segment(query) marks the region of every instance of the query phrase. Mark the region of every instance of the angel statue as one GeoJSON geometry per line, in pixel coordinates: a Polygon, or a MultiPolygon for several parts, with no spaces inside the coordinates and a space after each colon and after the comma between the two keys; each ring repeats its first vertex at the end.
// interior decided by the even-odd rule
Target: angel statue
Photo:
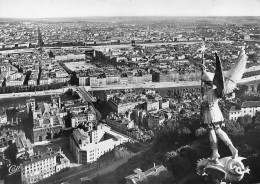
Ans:
{"type": "MultiPolygon", "coordinates": [[[[222,66],[218,55],[215,52],[216,62],[215,74],[206,71],[204,64],[203,69],[201,80],[203,81],[204,88],[203,86],[204,91],[202,104],[201,109],[202,107],[202,112],[203,124],[207,126],[209,134],[209,138],[212,151],[211,158],[207,159],[208,162],[212,164],[210,166],[222,165],[216,169],[219,171],[223,171],[224,174],[227,169],[222,163],[223,162],[220,158],[218,150],[218,146],[217,141],[218,143],[217,135],[229,148],[232,154],[231,160],[236,161],[240,163],[242,157],[238,157],[238,150],[234,146],[232,142],[226,133],[222,129],[223,126],[225,126],[223,117],[222,113],[218,104],[220,98],[227,94],[231,93],[235,89],[237,84],[241,79],[245,69],[247,58],[245,52],[244,47],[242,47],[237,60],[235,64],[225,76],[223,75],[222,66]]],[[[204,168],[210,168],[206,167],[204,168]]]]}
{"type": "Polygon", "coordinates": [[[226,76],[223,76],[222,66],[218,55],[215,53],[216,58],[216,62],[215,75],[213,73],[207,72],[205,66],[203,66],[203,74],[201,79],[204,83],[204,87],[205,91],[204,93],[202,105],[203,115],[203,123],[206,124],[209,130],[209,138],[212,151],[212,155],[211,157],[212,161],[218,163],[218,159],[220,156],[218,152],[217,138],[217,134],[221,140],[228,146],[232,154],[232,158],[236,158],[238,155],[238,150],[234,146],[226,133],[221,129],[224,125],[224,119],[221,111],[218,104],[220,98],[227,94],[231,93],[236,87],[237,82],[241,79],[245,69],[247,58],[244,48],[242,47],[236,63],[227,74],[226,76]]]}

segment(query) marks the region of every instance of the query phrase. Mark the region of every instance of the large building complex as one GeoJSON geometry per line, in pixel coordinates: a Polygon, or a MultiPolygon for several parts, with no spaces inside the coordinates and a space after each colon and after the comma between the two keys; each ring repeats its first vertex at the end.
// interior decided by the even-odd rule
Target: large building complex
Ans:
{"type": "Polygon", "coordinates": [[[84,164],[89,163],[91,163],[95,161],[101,156],[107,152],[108,152],[112,150],[117,146],[123,143],[128,141],[128,139],[121,135],[111,130],[112,129],[108,126],[103,124],[99,124],[96,130],[86,131],[82,129],[78,129],[74,130],[72,135],[70,137],[70,148],[76,159],[78,163],[84,164]]]}

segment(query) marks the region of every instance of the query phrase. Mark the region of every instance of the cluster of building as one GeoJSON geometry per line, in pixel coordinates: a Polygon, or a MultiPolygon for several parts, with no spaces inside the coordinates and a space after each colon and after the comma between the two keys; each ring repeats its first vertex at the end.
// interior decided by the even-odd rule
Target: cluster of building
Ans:
{"type": "MultiPolygon", "coordinates": [[[[201,77],[201,69],[198,64],[202,61],[203,54],[198,51],[203,40],[206,44],[205,61],[209,68],[214,70],[214,54],[219,53],[225,71],[231,68],[238,57],[240,45],[259,39],[259,28],[252,26],[238,26],[234,24],[225,24],[216,26],[214,22],[206,26],[199,22],[195,21],[189,24],[184,23],[176,18],[171,25],[151,23],[150,21],[133,23],[128,22],[114,23],[79,22],[51,24],[47,22],[43,22],[38,25],[32,22],[17,22],[0,24],[0,82],[1,90],[8,86],[44,86],[43,90],[48,89],[48,85],[78,81],[79,86],[102,86],[116,84],[122,85],[160,82],[199,81],[201,77]]],[[[66,128],[73,129],[69,139],[70,149],[78,164],[94,163],[103,155],[120,145],[133,139],[144,142],[150,140],[158,134],[160,130],[166,131],[174,129],[174,125],[183,119],[192,118],[200,114],[200,86],[168,88],[167,98],[163,97],[157,91],[145,89],[142,93],[131,89],[105,91],[103,99],[111,112],[101,124],[98,120],[100,115],[93,105],[94,99],[83,87],[75,88],[81,99],[62,102],[60,96],[52,95],[50,103],[38,102],[33,98],[28,99],[25,106],[19,109],[21,116],[9,122],[5,111],[0,111],[0,169],[14,167],[17,169],[9,169],[9,174],[20,171],[22,183],[35,183],[56,173],[70,166],[70,161],[62,151],[48,148],[46,152],[34,152],[33,142],[40,142],[55,139],[66,128]],[[27,123],[25,131],[17,130],[18,124],[27,123]],[[6,155],[12,147],[16,151],[6,155]],[[7,125],[13,129],[6,129],[7,125]]],[[[223,114],[230,120],[235,120],[246,115],[254,116],[260,109],[260,101],[245,101],[240,107],[234,106],[225,109],[223,114]]],[[[258,64],[260,60],[260,50],[258,44],[247,44],[248,66],[244,74],[245,78],[260,75],[260,68],[258,64]]],[[[135,174],[126,177],[126,184],[137,183],[152,175],[157,175],[161,172],[167,170],[162,166],[155,166],[144,172],[139,168],[134,170],[135,174]]]]}
{"type": "Polygon", "coordinates": [[[65,112],[61,107],[61,103],[60,98],[59,96],[52,96],[52,103],[48,104],[49,103],[41,102],[36,104],[35,99],[28,99],[26,102],[27,110],[27,114],[32,113],[33,129],[33,138],[34,142],[47,140],[46,139],[48,134],[50,135],[50,139],[52,139],[55,134],[58,134],[65,126],[63,118],[66,114],[66,110],[65,112]]]}
{"type": "Polygon", "coordinates": [[[1,162],[10,170],[10,175],[20,171],[21,175],[21,179],[22,183],[35,183],[45,178],[49,177],[65,168],[70,167],[70,161],[61,150],[54,150],[48,148],[47,152],[34,152],[34,146],[28,138],[28,132],[32,132],[33,137],[30,137],[33,142],[41,142],[47,140],[52,140],[56,138],[60,132],[64,130],[66,126],[74,131],[69,137],[70,143],[70,149],[78,164],[85,164],[95,162],[99,157],[112,150],[116,147],[130,140],[128,137],[113,130],[107,125],[98,123],[96,111],[92,104],[84,101],[83,99],[62,101],[59,95],[52,95],[50,103],[42,102],[36,102],[35,98],[26,99],[26,105],[19,107],[18,122],[12,123],[18,126],[12,126],[12,129],[5,129],[7,120],[6,113],[1,114],[1,119],[5,119],[3,125],[3,129],[1,132],[1,144],[0,148],[1,154],[1,162]],[[26,123],[26,133],[17,129],[21,123],[26,123]],[[16,149],[15,153],[11,151],[14,155],[10,157],[8,150],[12,147],[16,149]],[[70,121],[70,125],[66,124],[66,121],[70,121]],[[32,131],[29,130],[32,122],[32,131]],[[5,152],[9,155],[4,156],[5,152]]]}
{"type": "Polygon", "coordinates": [[[107,104],[111,109],[112,113],[109,114],[106,120],[107,125],[109,125],[112,129],[139,141],[146,141],[151,139],[156,134],[156,130],[161,127],[169,130],[173,128],[175,123],[182,118],[191,117],[199,114],[200,105],[199,101],[200,97],[200,87],[189,87],[191,88],[172,89],[168,91],[168,98],[163,98],[157,93],[153,90],[144,90],[141,94],[133,90],[113,91],[106,91],[105,95],[105,99],[107,104]]]}
{"type": "Polygon", "coordinates": [[[241,106],[235,105],[237,106],[233,106],[229,109],[225,109],[225,113],[224,113],[227,119],[236,121],[239,117],[244,117],[245,115],[249,115],[250,117],[254,117],[256,114],[256,112],[260,112],[260,101],[244,101],[241,106]]]}
{"type": "Polygon", "coordinates": [[[0,144],[0,160],[1,178],[4,177],[2,174],[6,173],[11,176],[17,172],[21,173],[21,183],[35,183],[60,171],[65,168],[70,167],[70,161],[64,154],[61,149],[57,150],[53,150],[50,148],[45,152],[39,152],[35,153],[33,147],[34,147],[30,140],[26,138],[25,134],[23,131],[11,129],[5,129],[1,131],[0,144]],[[8,155],[4,154],[8,153],[8,155]]]}
{"type": "Polygon", "coordinates": [[[11,153],[13,157],[14,158],[19,159],[22,155],[26,154],[31,155],[33,154],[33,147],[29,139],[27,139],[24,132],[11,129],[4,129],[1,131],[0,142],[0,153],[3,154],[4,154],[5,151],[12,146],[14,146],[16,149],[16,153],[11,153]]]}
{"type": "MultiPolygon", "coordinates": [[[[156,44],[138,45],[134,47],[123,47],[119,48],[117,47],[105,46],[97,48],[102,54],[106,56],[107,60],[113,60],[115,64],[107,63],[102,60],[92,60],[94,65],[98,66],[98,68],[90,67],[86,70],[78,71],[79,85],[84,86],[86,85],[91,86],[99,86],[113,84],[140,84],[150,82],[157,82],[200,81],[200,69],[196,64],[201,62],[202,54],[203,53],[197,52],[201,44],[180,44],[176,45],[168,43],[170,44],[156,44]]],[[[239,53],[239,49],[237,43],[232,44],[228,43],[214,42],[210,42],[206,44],[207,48],[205,57],[206,59],[206,65],[212,66],[215,61],[214,53],[219,53],[222,61],[224,70],[229,70],[235,62],[239,53]]],[[[256,66],[260,58],[259,47],[255,45],[248,45],[246,51],[249,56],[251,55],[248,60],[248,67],[250,67],[243,76],[246,77],[258,75],[259,70],[256,66]]],[[[213,71],[215,69],[211,67],[213,71]]]]}
{"type": "Polygon", "coordinates": [[[52,95],[51,98],[51,103],[39,102],[36,105],[35,99],[31,98],[26,101],[27,113],[31,113],[29,112],[32,111],[33,117],[33,138],[34,142],[43,141],[47,139],[51,139],[59,134],[61,130],[65,128],[65,119],[71,123],[66,126],[69,127],[75,128],[79,126],[79,125],[88,127],[89,125],[93,126],[97,123],[96,112],[93,106],[86,102],[83,103],[82,100],[70,100],[62,102],[59,95],[52,95]]]}
{"type": "Polygon", "coordinates": [[[3,51],[0,54],[0,86],[34,86],[47,84],[58,83],[65,83],[70,80],[70,76],[58,62],[48,56],[48,53],[44,52],[34,49],[30,49],[26,50],[19,50],[3,51]]]}
{"type": "MultiPolygon", "coordinates": [[[[75,128],[81,125],[89,132],[92,131],[91,144],[91,149],[99,145],[100,151],[97,149],[97,154],[94,160],[88,160],[89,163],[95,161],[102,155],[111,150],[116,146],[124,142],[128,141],[128,139],[117,134],[104,125],[96,126],[96,113],[94,107],[85,102],[84,104],[81,100],[71,100],[62,102],[59,95],[53,95],[51,98],[51,103],[41,102],[36,103],[34,98],[26,99],[26,106],[20,106],[18,115],[15,122],[8,122],[6,113],[1,113],[1,117],[0,150],[1,174],[8,173],[10,176],[16,172],[21,172],[21,183],[35,183],[60,171],[65,168],[70,167],[70,161],[61,150],[54,150],[48,148],[47,152],[40,152],[34,153],[34,146],[28,138],[31,131],[33,136],[31,138],[33,142],[40,142],[46,140],[55,139],[60,132],[65,129],[65,118],[67,117],[71,122],[70,127],[75,128]],[[18,125],[22,123],[26,123],[26,132],[21,131],[18,125]],[[3,170],[7,169],[7,172],[1,172],[3,170]],[[12,128],[4,128],[7,126],[12,128]]],[[[81,160],[76,159],[80,163],[88,163],[81,160]]],[[[77,128],[72,135],[76,134],[77,128]]]]}
{"type": "MultiPolygon", "coordinates": [[[[200,68],[196,66],[196,61],[200,61],[203,54],[197,51],[201,44],[200,43],[186,44],[160,43],[162,44],[147,44],[131,46],[124,46],[120,47],[106,46],[97,47],[95,50],[89,47],[64,47],[52,48],[28,49],[5,51],[1,51],[0,58],[0,70],[1,68],[0,82],[2,86],[24,86],[47,85],[59,83],[68,83],[71,78],[70,73],[76,72],[80,86],[100,86],[112,84],[139,84],[151,82],[157,82],[200,81],[200,68]],[[101,52],[106,61],[101,58],[96,58],[96,50],[101,52]]],[[[221,58],[223,62],[224,70],[228,70],[233,65],[239,54],[239,50],[237,42],[232,44],[219,42],[207,42],[206,63],[209,64],[214,63],[214,53],[221,53],[221,58]]],[[[247,47],[246,51],[249,56],[249,65],[253,66],[245,73],[244,77],[258,75],[260,70],[254,66],[260,59],[260,51],[259,46],[250,44],[247,47]]],[[[37,43],[39,47],[43,43],[44,37],[38,26],[37,35],[37,43]]]]}
{"type": "Polygon", "coordinates": [[[205,23],[196,20],[192,21],[181,20],[177,18],[178,19],[170,19],[164,24],[153,24],[158,20],[144,21],[141,20],[134,23],[122,19],[116,22],[110,23],[113,21],[109,20],[103,22],[89,21],[87,22],[83,21],[52,23],[44,22],[40,23],[30,22],[13,22],[1,24],[1,32],[0,43],[1,49],[20,48],[24,48],[33,47],[39,43],[37,34],[40,26],[42,33],[42,44],[46,46],[65,46],[82,45],[109,44],[144,43],[155,42],[181,42],[208,41],[231,40],[237,41],[240,40],[252,40],[259,39],[258,27],[253,25],[250,26],[246,25],[226,24],[220,23],[214,21],[205,23]]]}
{"type": "MultiPolygon", "coordinates": [[[[10,64],[8,60],[2,60],[0,64],[0,85],[3,86],[20,86],[24,84],[25,76],[25,74],[17,70],[19,69],[10,64]],[[3,84],[4,83],[6,84],[3,84]]],[[[30,81],[30,84],[34,82],[30,81]]]]}

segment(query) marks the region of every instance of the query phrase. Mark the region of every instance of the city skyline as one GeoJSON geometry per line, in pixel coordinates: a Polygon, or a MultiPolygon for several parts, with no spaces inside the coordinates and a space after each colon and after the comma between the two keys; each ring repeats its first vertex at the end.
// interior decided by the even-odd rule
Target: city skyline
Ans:
{"type": "Polygon", "coordinates": [[[75,17],[81,17],[104,16],[110,17],[115,16],[260,16],[260,12],[258,10],[260,6],[260,0],[227,0],[229,1],[221,0],[196,0],[198,1],[190,0],[147,0],[46,0],[42,1],[38,0],[0,0],[0,18],[52,18],[75,17]]]}

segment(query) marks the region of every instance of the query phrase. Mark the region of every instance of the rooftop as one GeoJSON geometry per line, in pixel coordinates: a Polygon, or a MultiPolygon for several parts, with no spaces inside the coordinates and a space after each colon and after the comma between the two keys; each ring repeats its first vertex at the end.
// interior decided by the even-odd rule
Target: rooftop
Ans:
{"type": "Polygon", "coordinates": [[[60,153],[59,151],[55,152],[55,151],[50,150],[44,153],[38,152],[40,153],[35,154],[34,156],[28,157],[24,156],[24,157],[23,161],[24,160],[22,164],[24,166],[29,165],[33,163],[40,162],[38,161],[46,160],[46,159],[55,157],[60,153]]]}
{"type": "Polygon", "coordinates": [[[260,101],[247,101],[243,102],[243,103],[241,107],[243,108],[256,107],[260,107],[260,101]]]}
{"type": "Polygon", "coordinates": [[[82,129],[77,129],[73,131],[73,133],[77,138],[79,140],[83,140],[89,137],[89,134],[82,129]]]}
{"type": "Polygon", "coordinates": [[[155,166],[143,172],[140,168],[135,169],[134,172],[137,174],[133,174],[126,177],[125,178],[132,181],[133,183],[137,183],[143,180],[150,175],[156,175],[163,171],[167,171],[167,169],[162,165],[156,165],[158,166],[153,165],[155,166]]]}

